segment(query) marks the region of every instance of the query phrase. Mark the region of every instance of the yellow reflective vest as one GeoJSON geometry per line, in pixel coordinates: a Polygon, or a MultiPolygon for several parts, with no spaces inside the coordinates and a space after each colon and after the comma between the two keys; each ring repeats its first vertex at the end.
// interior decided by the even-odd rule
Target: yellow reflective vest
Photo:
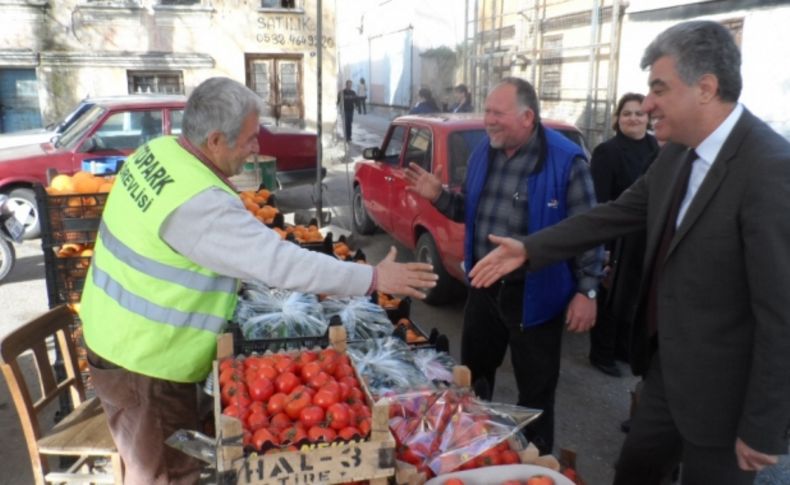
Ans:
{"type": "Polygon", "coordinates": [[[237,301],[238,280],[218,274],[193,262],[171,249],[159,236],[161,225],[174,210],[199,193],[210,187],[217,187],[235,196],[235,192],[198,159],[179,145],[174,137],[161,137],[143,146],[130,156],[119,173],[105,207],[94,251],[94,256],[85,282],[80,311],[86,344],[96,354],[130,371],[157,378],[179,382],[198,382],[208,376],[216,351],[216,335],[232,315],[237,301]]]}

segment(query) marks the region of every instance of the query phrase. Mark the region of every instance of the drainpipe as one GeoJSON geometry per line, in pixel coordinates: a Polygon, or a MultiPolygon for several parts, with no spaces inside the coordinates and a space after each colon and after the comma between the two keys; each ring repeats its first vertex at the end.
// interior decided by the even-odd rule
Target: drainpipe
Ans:
{"type": "Polygon", "coordinates": [[[323,222],[322,213],[322,190],[323,192],[321,173],[322,175],[322,74],[322,34],[323,30],[322,21],[322,0],[317,0],[317,98],[317,125],[316,168],[316,218],[318,222],[318,226],[321,227],[323,222]]]}

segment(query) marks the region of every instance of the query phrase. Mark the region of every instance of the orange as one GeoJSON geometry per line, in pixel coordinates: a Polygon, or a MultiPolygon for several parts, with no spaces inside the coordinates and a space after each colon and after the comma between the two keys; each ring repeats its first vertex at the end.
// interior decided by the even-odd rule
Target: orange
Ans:
{"type": "Polygon", "coordinates": [[[56,176],[51,180],[50,187],[51,187],[61,193],[70,193],[74,191],[74,185],[72,179],[67,175],[61,174],[56,176]]]}
{"type": "Polygon", "coordinates": [[[104,181],[98,188],[98,192],[103,193],[109,193],[113,186],[113,182],[111,181],[104,181]]]}
{"type": "MultiPolygon", "coordinates": [[[[99,187],[103,184],[103,180],[101,178],[95,177],[88,173],[87,176],[84,176],[78,179],[72,178],[73,185],[76,192],[86,194],[99,192],[99,187]]],[[[80,173],[86,173],[84,172],[77,172],[80,173]]]]}

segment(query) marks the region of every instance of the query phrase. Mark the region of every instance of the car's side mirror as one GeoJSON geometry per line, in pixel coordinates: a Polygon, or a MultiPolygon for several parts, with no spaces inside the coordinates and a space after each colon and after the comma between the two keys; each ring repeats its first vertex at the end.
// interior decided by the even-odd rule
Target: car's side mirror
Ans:
{"type": "Polygon", "coordinates": [[[380,147],[370,147],[364,149],[362,153],[363,158],[369,160],[378,160],[382,158],[382,153],[380,147]]]}

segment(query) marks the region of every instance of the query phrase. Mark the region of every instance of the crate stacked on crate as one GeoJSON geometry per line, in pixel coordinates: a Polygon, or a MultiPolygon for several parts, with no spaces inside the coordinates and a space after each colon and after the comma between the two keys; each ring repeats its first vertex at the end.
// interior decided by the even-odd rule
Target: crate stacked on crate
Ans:
{"type": "Polygon", "coordinates": [[[87,361],[78,318],[79,303],[90,263],[103,210],[113,182],[111,178],[101,177],[85,172],[77,172],[74,176],[62,175],[55,175],[47,188],[39,185],[34,188],[41,224],[42,249],[44,256],[46,285],[49,307],[53,308],[61,304],[67,304],[77,316],[77,325],[73,332],[77,344],[79,365],[82,371],[87,371],[87,361]]]}
{"type": "MultiPolygon", "coordinates": [[[[394,442],[388,428],[389,409],[386,404],[374,403],[367,389],[359,379],[345,352],[345,330],[333,325],[324,341],[304,340],[300,350],[282,350],[282,339],[237,342],[228,333],[220,337],[212,378],[219,386],[214,395],[215,426],[217,431],[217,469],[221,483],[279,484],[284,483],[344,483],[365,480],[372,484],[386,484],[395,473],[394,442]],[[266,347],[276,343],[276,353],[266,347]]],[[[298,342],[294,339],[288,339],[290,345],[298,342]]]]}

